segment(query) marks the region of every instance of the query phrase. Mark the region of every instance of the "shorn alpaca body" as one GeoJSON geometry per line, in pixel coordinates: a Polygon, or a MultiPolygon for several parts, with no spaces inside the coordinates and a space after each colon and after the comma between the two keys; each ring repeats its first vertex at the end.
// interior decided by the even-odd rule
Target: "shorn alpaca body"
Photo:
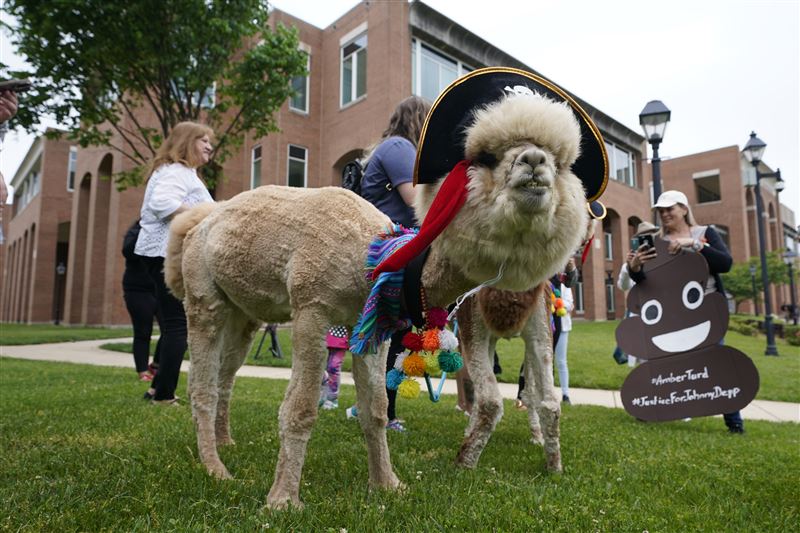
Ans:
{"type": "MultiPolygon", "coordinates": [[[[235,375],[261,322],[293,321],[293,371],[279,413],[280,448],[273,484],[266,500],[269,507],[301,506],[299,489],[306,448],[317,413],[318,387],[326,363],[325,332],[333,324],[354,325],[371,287],[365,276],[365,258],[370,240],[389,225],[389,219],[362,198],[340,188],[300,189],[266,185],[211,207],[199,207],[174,219],[165,271],[170,288],[185,301],[191,354],[190,393],[200,459],[211,474],[223,479],[231,476],[217,454],[217,446],[232,443],[229,425],[229,406],[235,375]]],[[[512,123],[478,147],[495,153],[496,165],[470,164],[467,202],[434,243],[421,275],[430,307],[447,305],[459,295],[503,270],[498,287],[517,290],[533,287],[558,269],[581,240],[575,228],[585,227],[585,199],[581,182],[569,169],[578,153],[581,132],[570,107],[539,96],[508,96],[489,106],[493,118],[516,116],[529,127],[514,129],[512,123]]],[[[402,484],[393,471],[386,439],[385,344],[376,355],[354,356],[353,368],[360,425],[366,438],[370,487],[396,490],[402,484]]],[[[489,122],[479,114],[465,133],[468,140],[484,133],[482,127],[489,122]]],[[[436,191],[437,185],[421,185],[421,214],[436,191]]]]}

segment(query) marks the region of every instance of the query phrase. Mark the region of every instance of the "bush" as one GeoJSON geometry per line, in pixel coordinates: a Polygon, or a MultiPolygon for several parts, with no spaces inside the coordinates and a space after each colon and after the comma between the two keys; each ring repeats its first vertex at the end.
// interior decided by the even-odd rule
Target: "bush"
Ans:
{"type": "Polygon", "coordinates": [[[743,335],[750,336],[757,336],[758,332],[758,327],[745,322],[735,321],[731,321],[729,324],[729,330],[737,332],[743,335]]]}
{"type": "Polygon", "coordinates": [[[788,344],[795,346],[800,346],[800,326],[796,325],[790,325],[788,324],[784,326],[784,331],[785,337],[784,337],[788,344]]]}

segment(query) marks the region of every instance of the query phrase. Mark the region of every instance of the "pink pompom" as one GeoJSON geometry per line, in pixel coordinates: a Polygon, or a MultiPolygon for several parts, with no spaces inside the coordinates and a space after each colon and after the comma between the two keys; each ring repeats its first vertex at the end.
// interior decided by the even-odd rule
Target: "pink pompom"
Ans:
{"type": "Polygon", "coordinates": [[[427,314],[427,323],[432,327],[442,329],[447,324],[447,320],[448,314],[446,310],[442,308],[438,307],[429,310],[427,314]]]}

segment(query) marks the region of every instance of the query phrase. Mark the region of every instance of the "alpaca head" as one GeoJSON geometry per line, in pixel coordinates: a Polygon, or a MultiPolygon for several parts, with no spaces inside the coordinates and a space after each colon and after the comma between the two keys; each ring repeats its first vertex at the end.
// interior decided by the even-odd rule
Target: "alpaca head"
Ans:
{"type": "MultiPolygon", "coordinates": [[[[436,242],[446,256],[461,268],[468,277],[479,282],[493,278],[504,263],[504,275],[496,287],[511,290],[528,289],[561,269],[584,239],[588,221],[585,193],[581,182],[570,169],[580,153],[581,131],[578,122],[569,106],[538,95],[511,95],[474,112],[474,120],[465,133],[464,156],[473,162],[468,171],[468,195],[465,205],[436,242]]],[[[439,185],[421,185],[417,203],[417,217],[423,219],[439,185]]]]}

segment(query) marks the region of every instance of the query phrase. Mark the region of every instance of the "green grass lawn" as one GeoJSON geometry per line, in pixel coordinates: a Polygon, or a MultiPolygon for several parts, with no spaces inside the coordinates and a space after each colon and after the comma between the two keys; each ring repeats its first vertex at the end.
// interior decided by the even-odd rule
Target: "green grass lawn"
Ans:
{"type": "Polygon", "coordinates": [[[133,333],[130,327],[113,328],[101,327],[89,327],[81,326],[75,327],[62,325],[42,324],[33,325],[2,323],[0,327],[0,345],[17,345],[51,343],[113,338],[132,337],[133,333]]]}
{"type": "MultiPolygon", "coordinates": [[[[612,358],[615,341],[614,332],[618,322],[575,322],[569,339],[568,362],[570,373],[570,387],[618,390],[632,368],[625,365],[618,365],[612,358]]],[[[780,357],[764,357],[765,337],[749,337],[729,330],[726,336],[726,344],[735,347],[745,353],[755,362],[761,376],[761,385],[757,398],[766,400],[800,402],[800,347],[789,345],[780,339],[776,339],[780,357]]],[[[291,329],[282,328],[277,331],[284,355],[283,359],[274,358],[269,352],[270,340],[268,335],[258,360],[254,358],[262,333],[257,334],[246,364],[286,367],[290,367],[292,350],[291,329]]],[[[497,378],[503,382],[516,383],[524,349],[521,338],[498,341],[497,349],[503,372],[497,378]]],[[[132,343],[116,343],[102,346],[109,349],[131,353],[132,343]]],[[[342,369],[349,371],[351,367],[351,357],[347,356],[342,369]]]]}
{"type": "MultiPolygon", "coordinates": [[[[476,470],[462,470],[452,465],[467,420],[455,410],[453,396],[433,405],[425,399],[400,400],[410,432],[388,435],[395,470],[408,487],[404,493],[368,492],[365,445],[358,424],[345,419],[343,409],[321,412],[310,442],[301,485],[305,509],[271,514],[263,508],[278,454],[277,413],[286,382],[245,378],[238,380],[231,421],[237,444],[220,452],[236,480],[222,482],[211,479],[197,461],[196,444],[189,407],[157,408],[139,399],[143,388],[126,369],[4,359],[0,361],[0,497],[5,512],[0,519],[0,529],[12,531],[352,531],[793,531],[800,522],[800,425],[748,421],[746,435],[729,435],[719,417],[658,424],[639,423],[620,410],[585,406],[565,406],[561,425],[564,474],[546,475],[542,450],[529,444],[525,415],[506,404],[506,411],[476,470]]],[[[355,396],[352,387],[343,387],[340,405],[349,405],[355,396]]],[[[178,393],[185,397],[184,376],[178,393]]]]}

